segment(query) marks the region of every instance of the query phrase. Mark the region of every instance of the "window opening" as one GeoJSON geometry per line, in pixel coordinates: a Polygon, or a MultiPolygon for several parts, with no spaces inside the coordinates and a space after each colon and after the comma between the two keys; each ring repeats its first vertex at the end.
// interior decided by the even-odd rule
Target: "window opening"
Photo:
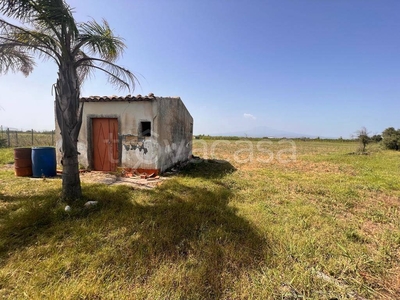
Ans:
{"type": "Polygon", "coordinates": [[[143,121],[142,123],[141,121],[140,132],[140,136],[145,137],[150,137],[151,135],[151,122],[147,121],[143,121]]]}

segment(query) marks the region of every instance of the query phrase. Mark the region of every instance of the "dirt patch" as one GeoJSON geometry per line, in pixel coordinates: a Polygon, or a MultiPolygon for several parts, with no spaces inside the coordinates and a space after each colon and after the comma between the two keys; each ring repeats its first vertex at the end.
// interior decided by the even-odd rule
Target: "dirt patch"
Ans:
{"type": "Polygon", "coordinates": [[[117,180],[117,176],[109,173],[92,171],[93,172],[82,172],[80,175],[81,182],[88,183],[98,183],[110,185],[116,182],[117,180]]]}
{"type": "Polygon", "coordinates": [[[0,169],[7,170],[14,169],[14,164],[3,164],[5,165],[0,165],[0,169]]]}
{"type": "MultiPolygon", "coordinates": [[[[144,189],[151,189],[159,185],[168,178],[163,176],[147,177],[143,178],[143,176],[121,177],[114,174],[104,172],[96,171],[90,171],[85,172],[81,172],[80,175],[81,182],[86,183],[96,183],[108,185],[125,185],[129,186],[133,188],[144,189]]],[[[14,170],[14,164],[6,164],[0,166],[0,169],[5,170],[14,170]]],[[[58,172],[58,175],[52,179],[61,179],[61,173],[58,172]]],[[[42,180],[42,178],[35,178],[31,177],[32,180],[42,180]]]]}
{"type": "Polygon", "coordinates": [[[90,172],[85,172],[81,173],[80,177],[82,182],[87,183],[97,183],[104,184],[112,186],[119,185],[124,185],[129,186],[133,188],[144,189],[150,189],[155,187],[159,185],[168,178],[159,176],[151,177],[140,176],[125,177],[121,177],[114,174],[106,173],[104,172],[92,171],[90,172]]]}

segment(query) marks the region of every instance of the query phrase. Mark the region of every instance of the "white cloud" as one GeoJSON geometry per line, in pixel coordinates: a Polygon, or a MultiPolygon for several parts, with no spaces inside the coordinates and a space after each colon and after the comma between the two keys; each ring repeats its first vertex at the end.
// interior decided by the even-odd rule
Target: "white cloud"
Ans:
{"type": "Polygon", "coordinates": [[[256,118],[254,115],[246,113],[244,113],[243,117],[244,115],[244,118],[255,120],[256,118]]]}

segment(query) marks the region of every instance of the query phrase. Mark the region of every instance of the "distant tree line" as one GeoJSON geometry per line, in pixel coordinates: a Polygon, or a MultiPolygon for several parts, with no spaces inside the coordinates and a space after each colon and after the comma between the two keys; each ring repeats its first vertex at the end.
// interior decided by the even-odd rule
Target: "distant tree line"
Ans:
{"type": "MultiPolygon", "coordinates": [[[[366,151],[366,146],[371,143],[380,143],[387,149],[396,150],[400,150],[400,129],[396,129],[392,127],[387,128],[380,134],[371,135],[364,126],[350,139],[344,139],[341,137],[338,139],[329,139],[317,137],[318,138],[301,137],[303,138],[291,138],[292,140],[311,141],[315,140],[326,141],[339,141],[337,142],[345,141],[358,140],[360,145],[359,151],[363,153],[366,151]]],[[[202,134],[194,136],[195,139],[213,140],[217,140],[221,139],[226,140],[240,140],[245,139],[257,141],[258,140],[263,140],[267,139],[272,140],[280,140],[281,138],[264,137],[260,138],[250,137],[228,136],[213,136],[202,134]]]]}
{"type": "Polygon", "coordinates": [[[400,129],[396,129],[392,127],[386,128],[381,134],[377,134],[372,136],[371,137],[364,126],[361,130],[357,131],[356,136],[360,143],[361,147],[360,151],[364,152],[366,148],[366,145],[372,142],[378,143],[381,142],[383,146],[387,149],[394,150],[400,150],[400,129]]]}
{"type": "Polygon", "coordinates": [[[197,139],[208,140],[242,140],[259,141],[264,140],[277,141],[281,140],[288,139],[295,141],[310,141],[310,142],[314,141],[337,142],[354,141],[358,139],[356,138],[345,139],[341,137],[340,138],[336,138],[306,137],[266,137],[268,136],[263,137],[259,137],[239,136],[215,136],[203,134],[198,134],[200,135],[194,135],[193,137],[196,141],[197,139]]]}

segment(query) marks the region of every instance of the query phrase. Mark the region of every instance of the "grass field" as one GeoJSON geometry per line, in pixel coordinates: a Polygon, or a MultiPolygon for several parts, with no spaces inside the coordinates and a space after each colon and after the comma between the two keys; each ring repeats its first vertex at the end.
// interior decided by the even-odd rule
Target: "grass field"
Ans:
{"type": "Polygon", "coordinates": [[[55,142],[55,136],[54,132],[48,131],[50,132],[35,132],[37,131],[32,132],[28,131],[24,132],[20,131],[10,131],[2,130],[0,133],[0,147],[29,147],[36,146],[34,147],[43,146],[54,146],[55,142]]]}
{"type": "Polygon", "coordinates": [[[70,213],[64,211],[65,204],[59,202],[61,183],[59,179],[34,180],[14,177],[12,168],[4,165],[12,160],[12,149],[0,149],[0,205],[0,297],[12,299],[376,299],[400,299],[400,152],[381,150],[378,145],[369,145],[369,155],[356,155],[357,142],[297,141],[293,144],[280,142],[195,140],[193,153],[206,159],[188,165],[184,170],[154,190],[133,190],[127,187],[110,187],[98,184],[83,184],[83,202],[96,199],[100,205],[90,209],[74,207],[70,213]]]}

